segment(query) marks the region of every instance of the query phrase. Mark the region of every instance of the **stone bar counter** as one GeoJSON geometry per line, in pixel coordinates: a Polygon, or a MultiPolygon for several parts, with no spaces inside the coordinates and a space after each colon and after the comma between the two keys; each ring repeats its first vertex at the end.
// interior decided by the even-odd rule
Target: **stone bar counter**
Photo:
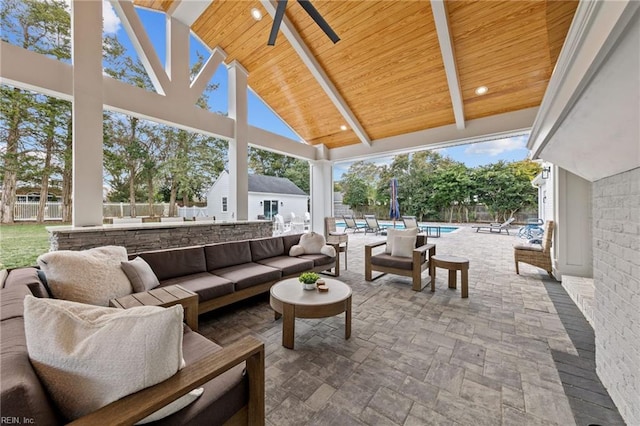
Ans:
{"type": "Polygon", "coordinates": [[[273,222],[266,220],[255,221],[196,221],[174,222],[106,225],[86,227],[60,226],[51,226],[46,228],[50,237],[50,251],[63,250],[82,250],[100,246],[111,245],[125,246],[129,254],[153,250],[200,245],[273,236],[273,222]]]}

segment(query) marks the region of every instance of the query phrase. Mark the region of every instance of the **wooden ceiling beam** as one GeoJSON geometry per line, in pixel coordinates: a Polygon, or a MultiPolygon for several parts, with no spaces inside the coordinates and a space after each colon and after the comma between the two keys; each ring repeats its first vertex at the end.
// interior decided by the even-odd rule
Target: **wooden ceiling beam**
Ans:
{"type": "Polygon", "coordinates": [[[538,107],[530,108],[468,121],[464,130],[460,130],[453,124],[385,138],[374,140],[371,147],[365,147],[361,145],[353,145],[330,149],[330,161],[347,161],[371,158],[377,156],[395,155],[428,149],[435,149],[458,145],[485,141],[490,139],[505,138],[524,134],[530,130],[537,114],[538,107]]]}
{"type": "Polygon", "coordinates": [[[444,65],[455,119],[457,128],[461,130],[465,128],[464,106],[456,64],[455,55],[448,20],[448,14],[444,0],[431,0],[431,5],[444,65]]]}
{"type": "MultiPolygon", "coordinates": [[[[352,111],[322,67],[311,52],[285,13],[283,17],[280,30],[285,36],[293,48],[335,106],[362,143],[367,146],[371,146],[371,140],[355,115],[352,111]]],[[[261,0],[261,3],[273,19],[276,11],[276,6],[269,0],[261,0]]]]}
{"type": "Polygon", "coordinates": [[[177,19],[188,26],[191,27],[204,11],[209,7],[213,0],[200,0],[196,1],[190,0],[174,0],[169,7],[166,12],[167,15],[177,19]]]}
{"type": "Polygon", "coordinates": [[[141,22],[132,2],[123,0],[110,0],[111,4],[121,20],[122,24],[126,31],[134,48],[148,75],[157,93],[164,95],[167,93],[170,84],[170,80],[164,68],[159,59],[154,47],[149,38],[141,22]]]}

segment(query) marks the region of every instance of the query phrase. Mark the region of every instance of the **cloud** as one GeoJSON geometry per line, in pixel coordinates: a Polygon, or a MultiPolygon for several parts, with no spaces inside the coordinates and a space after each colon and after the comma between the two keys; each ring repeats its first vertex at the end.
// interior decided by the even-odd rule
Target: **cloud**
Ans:
{"type": "Polygon", "coordinates": [[[114,34],[118,32],[120,28],[121,24],[120,18],[118,16],[111,5],[107,0],[103,0],[103,32],[107,34],[114,34]]]}
{"type": "Polygon", "coordinates": [[[465,149],[464,154],[469,155],[483,155],[496,156],[505,152],[526,149],[526,142],[528,138],[528,135],[523,135],[510,138],[500,139],[479,143],[471,144],[465,149]]]}

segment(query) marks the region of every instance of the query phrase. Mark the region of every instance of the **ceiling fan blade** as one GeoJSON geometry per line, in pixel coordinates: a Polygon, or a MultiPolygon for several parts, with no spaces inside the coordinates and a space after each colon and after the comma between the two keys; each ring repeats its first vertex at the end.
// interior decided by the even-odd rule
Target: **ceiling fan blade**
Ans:
{"type": "Polygon", "coordinates": [[[277,7],[273,23],[268,42],[268,45],[274,46],[278,33],[285,11],[286,6],[287,4],[287,0],[277,0],[277,7]]]}
{"type": "Polygon", "coordinates": [[[334,44],[341,40],[339,37],[321,15],[310,2],[309,0],[298,0],[298,2],[310,16],[318,25],[333,42],[334,44]]]}

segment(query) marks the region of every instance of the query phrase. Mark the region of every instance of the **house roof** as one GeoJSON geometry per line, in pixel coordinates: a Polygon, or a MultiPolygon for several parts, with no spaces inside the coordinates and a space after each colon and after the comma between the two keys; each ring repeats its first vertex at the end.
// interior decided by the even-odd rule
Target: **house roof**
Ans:
{"type": "MultiPolygon", "coordinates": [[[[134,0],[136,5],[164,11],[187,23],[195,34],[212,49],[224,49],[227,64],[236,61],[248,71],[248,84],[304,141],[312,145],[323,144],[330,149],[364,145],[395,144],[394,137],[435,129],[458,129],[449,138],[465,138],[468,133],[497,134],[505,119],[479,124],[484,119],[534,109],[540,105],[579,1],[428,1],[388,1],[384,0],[350,1],[312,0],[313,5],[342,39],[335,46],[296,2],[289,2],[275,46],[266,46],[272,24],[273,2],[224,0],[192,2],[169,0],[134,0]],[[257,22],[250,17],[252,8],[259,9],[264,17],[257,22]],[[475,91],[480,85],[489,88],[486,94],[478,95],[475,91]]],[[[443,141],[421,138],[425,147],[443,141]]]]}
{"type": "Polygon", "coordinates": [[[252,174],[248,174],[248,191],[251,192],[270,193],[307,196],[307,194],[290,180],[286,178],[252,174]]]}

